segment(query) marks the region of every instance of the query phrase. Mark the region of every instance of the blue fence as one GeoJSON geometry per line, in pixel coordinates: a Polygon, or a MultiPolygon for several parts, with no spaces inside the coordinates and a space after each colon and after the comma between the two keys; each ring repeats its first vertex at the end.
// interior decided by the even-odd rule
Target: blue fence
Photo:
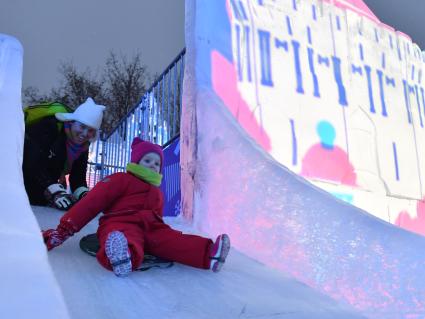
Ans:
{"type": "Polygon", "coordinates": [[[180,176],[180,140],[179,136],[172,139],[168,145],[164,147],[164,159],[163,178],[163,182],[161,185],[161,189],[164,195],[164,216],[176,216],[180,214],[181,210],[180,176]]]}
{"type": "Polygon", "coordinates": [[[135,107],[122,119],[114,130],[107,136],[103,136],[91,145],[90,150],[87,178],[89,187],[93,187],[102,178],[113,173],[125,171],[125,167],[130,159],[131,143],[134,137],[138,136],[144,140],[163,145],[165,156],[162,189],[165,196],[165,203],[164,216],[176,216],[180,211],[180,177],[179,154],[179,138],[181,109],[185,51],[184,49],[150,87],[135,107]]]}

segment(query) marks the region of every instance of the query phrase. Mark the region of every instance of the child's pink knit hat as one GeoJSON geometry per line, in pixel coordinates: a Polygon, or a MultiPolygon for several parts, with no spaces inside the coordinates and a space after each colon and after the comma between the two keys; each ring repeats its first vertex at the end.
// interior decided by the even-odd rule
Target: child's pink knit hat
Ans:
{"type": "Polygon", "coordinates": [[[159,145],[151,143],[147,141],[144,141],[138,137],[134,137],[131,147],[132,150],[131,155],[131,162],[134,163],[138,164],[142,157],[146,154],[151,152],[155,153],[159,155],[161,160],[160,171],[161,172],[162,172],[163,164],[163,151],[161,147],[159,145]]]}

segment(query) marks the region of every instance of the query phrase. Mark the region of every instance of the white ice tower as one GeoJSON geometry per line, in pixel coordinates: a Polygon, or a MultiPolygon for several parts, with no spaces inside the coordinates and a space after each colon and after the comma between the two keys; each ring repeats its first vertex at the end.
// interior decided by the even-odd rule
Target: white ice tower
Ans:
{"type": "Polygon", "coordinates": [[[19,41],[13,37],[0,33],[0,105],[1,113],[0,126],[1,146],[2,152],[0,170],[1,181],[0,188],[0,249],[1,253],[0,270],[0,298],[1,302],[0,313],[0,318],[68,318],[68,313],[61,293],[48,262],[47,253],[40,234],[40,230],[31,208],[23,186],[22,167],[24,132],[24,126],[21,97],[22,70],[23,64],[23,48],[19,41]]]}

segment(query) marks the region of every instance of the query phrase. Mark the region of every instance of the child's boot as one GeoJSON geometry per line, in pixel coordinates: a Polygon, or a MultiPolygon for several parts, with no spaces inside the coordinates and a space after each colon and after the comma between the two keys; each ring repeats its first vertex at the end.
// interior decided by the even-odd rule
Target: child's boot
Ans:
{"type": "Polygon", "coordinates": [[[215,242],[211,247],[210,256],[211,261],[210,264],[210,269],[214,272],[219,272],[221,269],[225,261],[230,249],[230,239],[228,235],[227,234],[223,234],[218,236],[215,242]]]}
{"type": "Polygon", "coordinates": [[[114,231],[109,234],[105,243],[105,252],[110,262],[114,272],[116,276],[122,277],[127,276],[132,270],[132,265],[129,251],[128,246],[128,242],[125,236],[122,232],[118,231],[114,231]]]}

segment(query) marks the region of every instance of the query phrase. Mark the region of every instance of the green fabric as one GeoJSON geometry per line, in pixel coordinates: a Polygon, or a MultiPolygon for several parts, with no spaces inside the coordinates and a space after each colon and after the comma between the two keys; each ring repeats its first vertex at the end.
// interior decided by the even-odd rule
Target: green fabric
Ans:
{"type": "Polygon", "coordinates": [[[155,186],[159,187],[161,183],[162,179],[162,175],[151,170],[143,166],[133,163],[128,163],[126,167],[127,172],[131,173],[137,177],[155,186]]]}
{"type": "MultiPolygon", "coordinates": [[[[51,116],[57,113],[69,113],[71,110],[65,105],[61,103],[57,102],[51,103],[44,103],[32,106],[28,106],[23,109],[25,125],[31,125],[35,123],[48,116],[51,116]]],[[[62,128],[63,123],[59,122],[58,125],[58,131],[62,128]]]]}

